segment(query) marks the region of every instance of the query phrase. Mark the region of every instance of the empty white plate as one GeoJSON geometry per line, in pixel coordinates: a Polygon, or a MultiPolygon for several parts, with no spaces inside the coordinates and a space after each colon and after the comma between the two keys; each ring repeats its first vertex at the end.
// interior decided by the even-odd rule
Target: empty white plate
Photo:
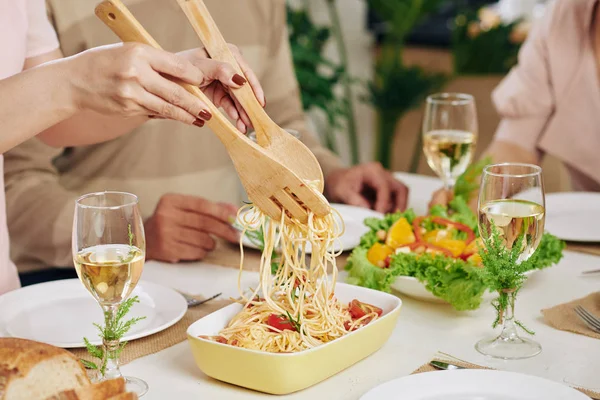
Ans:
{"type": "MultiPolygon", "coordinates": [[[[0,297],[0,337],[17,337],[47,343],[58,347],[67,348],[84,347],[83,338],[88,338],[92,344],[101,344],[97,330],[92,323],[103,324],[103,314],[101,308],[78,279],[70,279],[39,284],[26,287],[8,293],[0,297]]],[[[180,320],[188,309],[184,297],[172,289],[149,282],[140,281],[131,296],[138,295],[140,302],[134,305],[126,318],[147,317],[133,326],[130,331],[122,340],[126,341],[148,336],[168,328],[180,320]]]]}
{"type": "Polygon", "coordinates": [[[563,240],[583,242],[600,242],[600,193],[584,192],[567,192],[565,193],[554,193],[546,195],[546,218],[545,229],[552,234],[563,240]]]}
{"type": "MultiPolygon", "coordinates": [[[[364,219],[370,217],[379,218],[383,218],[383,214],[369,209],[341,204],[331,204],[331,206],[339,212],[345,224],[345,231],[335,246],[336,251],[340,250],[340,248],[344,251],[351,250],[359,244],[362,235],[370,230],[363,223],[364,219]]],[[[244,246],[251,248],[258,249],[259,246],[245,236],[242,239],[244,246]]],[[[307,253],[310,253],[311,249],[307,245],[307,253]]]]}
{"type": "Polygon", "coordinates": [[[436,399],[453,400],[535,400],[539,399],[550,400],[590,400],[587,396],[567,386],[548,380],[533,376],[510,372],[490,370],[456,370],[452,371],[441,371],[422,373],[401,378],[382,384],[362,396],[361,400],[399,399],[406,400],[432,400],[436,399]]]}

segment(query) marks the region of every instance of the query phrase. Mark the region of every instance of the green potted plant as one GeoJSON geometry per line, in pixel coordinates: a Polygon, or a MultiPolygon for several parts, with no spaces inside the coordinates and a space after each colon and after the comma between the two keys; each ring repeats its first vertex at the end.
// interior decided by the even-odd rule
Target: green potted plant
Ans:
{"type": "Polygon", "coordinates": [[[306,8],[294,9],[288,5],[288,19],[289,37],[296,74],[300,87],[304,110],[319,109],[325,114],[329,127],[322,135],[328,148],[339,154],[340,150],[336,138],[335,128],[342,128],[346,131],[350,147],[350,159],[353,164],[358,163],[358,144],[352,102],[352,95],[350,86],[352,81],[347,72],[347,59],[346,50],[340,27],[339,17],[333,0],[327,0],[333,27],[316,26],[312,21],[306,8]],[[326,58],[323,54],[324,47],[333,34],[340,56],[341,64],[337,64],[326,58]],[[342,84],[344,89],[344,97],[340,98],[335,91],[335,87],[342,84]]]}
{"type": "Polygon", "coordinates": [[[369,5],[380,17],[384,21],[388,29],[376,54],[374,79],[368,84],[368,93],[367,100],[375,107],[378,119],[376,145],[376,158],[384,167],[390,168],[392,159],[392,144],[397,125],[402,116],[410,110],[419,107],[428,94],[438,90],[445,84],[447,77],[440,73],[429,72],[419,66],[407,66],[403,59],[403,52],[406,38],[416,24],[440,6],[441,0],[367,0],[369,5]]]}

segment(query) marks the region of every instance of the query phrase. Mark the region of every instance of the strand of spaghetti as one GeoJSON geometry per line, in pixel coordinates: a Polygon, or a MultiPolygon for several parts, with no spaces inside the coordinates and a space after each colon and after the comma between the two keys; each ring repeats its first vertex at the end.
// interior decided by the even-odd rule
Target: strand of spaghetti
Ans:
{"type": "Polygon", "coordinates": [[[245,304],[241,310],[220,333],[227,343],[247,348],[273,352],[290,352],[304,350],[333,340],[376,318],[376,314],[371,313],[354,321],[346,307],[333,296],[338,273],[335,258],[342,252],[333,250],[344,228],[338,213],[319,218],[310,212],[308,222],[304,224],[284,214],[279,221],[270,220],[258,209],[250,205],[242,208],[239,219],[245,232],[261,229],[263,234],[263,253],[260,260],[259,283],[249,300],[245,298],[241,286],[244,254],[242,247],[238,286],[245,304]],[[280,253],[276,274],[271,274],[272,253],[276,248],[280,253]],[[274,317],[284,322],[280,325],[272,325],[270,321],[274,317]],[[311,250],[310,259],[306,253],[309,246],[311,250]],[[331,267],[331,280],[327,277],[331,267]]]}

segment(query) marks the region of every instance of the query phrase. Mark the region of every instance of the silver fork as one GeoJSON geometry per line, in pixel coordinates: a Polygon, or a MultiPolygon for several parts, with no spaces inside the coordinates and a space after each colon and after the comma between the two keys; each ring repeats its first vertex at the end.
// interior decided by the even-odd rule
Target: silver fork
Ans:
{"type": "Polygon", "coordinates": [[[580,318],[589,328],[598,333],[600,333],[600,319],[589,313],[586,309],[581,306],[576,306],[574,310],[580,318]]]}
{"type": "Polygon", "coordinates": [[[179,292],[184,298],[185,299],[188,306],[188,308],[197,306],[205,303],[217,298],[223,294],[221,293],[216,294],[209,298],[201,300],[189,295],[185,293],[179,292]]]}

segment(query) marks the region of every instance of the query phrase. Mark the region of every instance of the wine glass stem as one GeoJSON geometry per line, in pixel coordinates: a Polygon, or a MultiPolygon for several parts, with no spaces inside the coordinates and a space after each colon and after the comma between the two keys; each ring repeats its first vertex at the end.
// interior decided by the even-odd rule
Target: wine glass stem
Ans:
{"type": "Polygon", "coordinates": [[[515,297],[515,292],[505,293],[508,298],[508,303],[507,307],[503,310],[503,314],[501,317],[503,320],[503,326],[500,338],[504,340],[510,340],[514,339],[518,337],[517,327],[515,323],[514,314],[515,297]]]}
{"type": "MultiPolygon", "coordinates": [[[[117,378],[122,376],[119,366],[120,343],[119,340],[109,337],[107,338],[103,338],[103,349],[104,351],[102,364],[103,366],[103,372],[101,369],[102,380],[107,380],[117,378]]],[[[109,333],[114,332],[116,316],[118,309],[117,304],[112,306],[103,306],[105,318],[105,332],[109,333]]]]}
{"type": "Polygon", "coordinates": [[[446,180],[444,180],[444,189],[447,191],[452,192],[454,191],[455,181],[454,179],[450,178],[446,178],[446,180]]]}

